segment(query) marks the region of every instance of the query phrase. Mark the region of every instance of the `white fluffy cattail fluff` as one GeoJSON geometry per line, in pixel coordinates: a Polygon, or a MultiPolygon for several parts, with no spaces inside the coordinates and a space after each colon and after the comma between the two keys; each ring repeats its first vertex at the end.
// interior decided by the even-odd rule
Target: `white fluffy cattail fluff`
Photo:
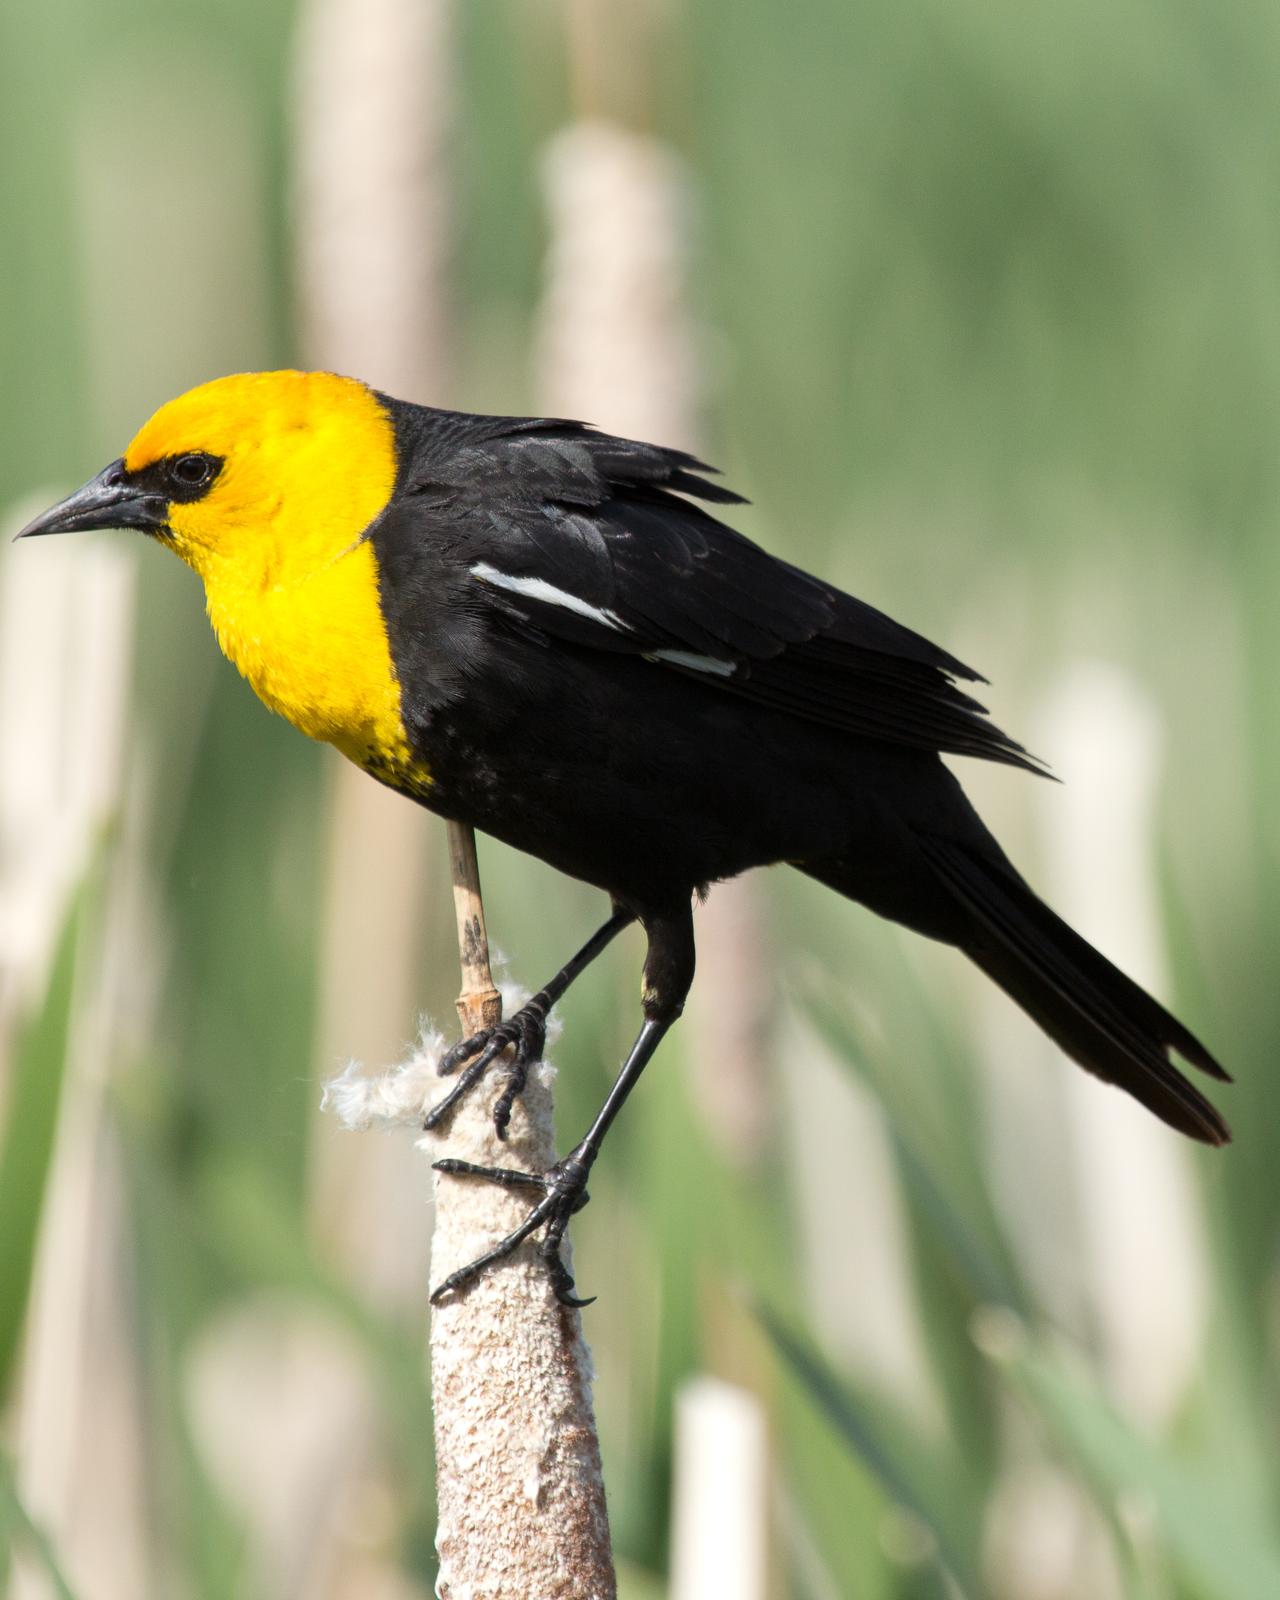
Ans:
{"type": "Polygon", "coordinates": [[[360,1062],[351,1059],[344,1071],[325,1085],[320,1109],[334,1113],[345,1128],[352,1131],[363,1131],[373,1127],[421,1126],[424,1116],[449,1085],[438,1076],[438,1065],[447,1048],[444,1035],[424,1024],[415,1048],[406,1060],[380,1071],[368,1072],[360,1062]]]}
{"type": "MultiPolygon", "coordinates": [[[[439,1076],[438,1067],[451,1042],[424,1017],[414,1049],[404,1060],[389,1068],[370,1071],[354,1060],[324,1087],[320,1109],[332,1112],[347,1130],[362,1131],[374,1128],[421,1127],[427,1111],[448,1093],[456,1080],[439,1076]]],[[[526,990],[502,985],[504,1015],[511,1016],[529,998],[526,990]]],[[[556,1070],[544,1060],[531,1071],[537,1082],[550,1087],[556,1070]]],[[[547,1022],[547,1044],[554,1044],[562,1029],[558,1016],[553,1012],[547,1022]]],[[[418,1142],[422,1148],[438,1151],[440,1134],[418,1142]]],[[[501,1063],[492,1068],[492,1076],[501,1076],[501,1063]]]]}

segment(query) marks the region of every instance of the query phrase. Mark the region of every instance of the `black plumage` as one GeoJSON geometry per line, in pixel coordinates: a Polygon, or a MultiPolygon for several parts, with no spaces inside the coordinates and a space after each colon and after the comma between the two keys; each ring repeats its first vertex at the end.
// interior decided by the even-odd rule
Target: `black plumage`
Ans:
{"type": "Polygon", "coordinates": [[[536,1231],[559,1297],[575,1299],[558,1248],[608,1128],[684,1001],[694,975],[693,896],[754,866],[786,862],[873,911],[965,952],[1075,1060],[1196,1140],[1226,1143],[1227,1124],[1173,1064],[1172,1053],[1222,1081],[1227,1074],[1189,1031],[1042,904],[992,838],[941,757],[963,754],[1043,773],[1041,764],[995,726],[964,685],[980,681],[973,669],[870,606],[761,550],[711,513],[739,501],[697,458],[555,419],[475,416],[405,405],[334,374],[281,372],[217,379],[162,407],[118,460],[22,530],[26,537],[97,527],[139,527],[168,544],[201,574],[218,639],[267,704],[411,798],[533,854],[610,895],[612,916],[514,1017],[454,1047],[441,1066],[459,1078],[426,1119],[437,1127],[504,1051],[505,1083],[492,1112],[500,1135],[543,1043],[548,1010],[623,926],[638,920],[647,936],[640,1032],[587,1134],[545,1175],[438,1162],[444,1171],[510,1184],[538,1196],[520,1228],[436,1289],[436,1297],[462,1287],[536,1231]]]}
{"type": "MultiPolygon", "coordinates": [[[[1230,1137],[1225,1122],[1169,1061],[1170,1049],[1218,1079],[1227,1075],[1187,1030],[1044,906],[1018,874],[973,809],[940,755],[969,755],[1041,772],[1040,763],[998,729],[957,681],[981,681],[973,669],[866,604],[766,553],[706,510],[738,501],[686,453],[610,437],[573,422],[437,413],[392,401],[401,474],[391,503],[370,529],[408,737],[434,779],[428,803],[607,891],[620,921],[637,918],[648,932],[643,1047],[623,1071],[618,1103],[683,1003],[693,972],[692,893],[757,865],[786,861],[876,912],[963,950],[1083,1067],[1127,1091],[1181,1132],[1214,1145],[1230,1137]]],[[[548,1221],[551,1256],[615,1106],[557,1172],[530,1225],[548,1221]]],[[[483,1069],[500,1043],[514,1039],[526,1057],[542,1042],[536,1015],[530,1039],[516,1022],[477,1059],[483,1069]]]]}

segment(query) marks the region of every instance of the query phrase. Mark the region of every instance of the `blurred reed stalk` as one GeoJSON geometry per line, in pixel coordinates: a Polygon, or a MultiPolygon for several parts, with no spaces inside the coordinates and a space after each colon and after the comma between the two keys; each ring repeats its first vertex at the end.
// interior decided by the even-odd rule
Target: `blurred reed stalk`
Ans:
{"type": "MultiPolygon", "coordinates": [[[[293,224],[301,342],[306,364],[358,376],[399,396],[428,401],[447,388],[452,359],[447,329],[447,272],[451,237],[452,7],[443,0],[307,0],[300,11],[294,61],[293,224]]],[[[413,1032],[419,1006],[424,915],[433,876],[430,825],[417,808],[335,756],[330,763],[325,905],[316,1053],[323,1078],[346,1056],[374,1062],[396,1060],[413,1032]]],[[[313,1125],[311,1225],[321,1258],[334,1260],[362,1298],[386,1311],[414,1315],[426,1292],[429,1252],[426,1218],[431,1178],[407,1139],[350,1137],[319,1115],[313,1125]]],[[[314,1512],[303,1519],[279,1513],[263,1530],[276,1570],[327,1576],[326,1594],[361,1595],[370,1584],[369,1556],[343,1537],[341,1507],[366,1499],[379,1465],[372,1397],[362,1387],[332,1412],[327,1429],[280,1430],[275,1466],[314,1512]],[[283,1547],[289,1534],[312,1542],[307,1553],[283,1547]],[[365,1448],[352,1449],[353,1435],[367,1437],[365,1448]]],[[[321,1330],[299,1328],[291,1338],[314,1344],[321,1330]]],[[[395,1557],[389,1547],[380,1556],[389,1584],[395,1557]]],[[[397,1503],[393,1517],[401,1522],[416,1509],[397,1503]]],[[[274,1390],[288,1404],[288,1388],[274,1390]]]]}
{"type": "MultiPolygon", "coordinates": [[[[1063,1325],[1096,1354],[1113,1403],[1142,1427],[1162,1432],[1175,1424],[1194,1377],[1206,1327],[1204,1223],[1187,1146],[1126,1096],[1102,1086],[1033,1037],[1034,1062],[1012,1049],[1005,1082],[1019,1103],[998,1142],[1007,1225],[1029,1276],[1063,1325]]],[[[1066,662],[1033,712],[1030,747],[1051,754],[1063,786],[1041,786],[1028,794],[1043,852],[1042,892],[1059,913],[1149,991],[1172,1005],[1156,881],[1155,807],[1160,780],[1162,732],[1156,710],[1136,680],[1116,666],[1079,658],[1066,662]]],[[[1059,1600],[1084,1592],[1104,1598],[1126,1592],[1110,1533],[1094,1501],[1074,1477],[1044,1459],[1042,1447],[1015,1409],[1005,1415],[1004,1467],[988,1515],[987,1550],[999,1595],[1059,1600]]],[[[993,1010],[992,1037],[1007,1030],[1002,996],[983,997],[993,1010]]]]}
{"type": "MultiPolygon", "coordinates": [[[[451,6],[433,0],[308,0],[301,14],[296,45],[294,224],[302,342],[307,363],[357,376],[408,399],[428,400],[447,388],[452,361],[447,334],[447,269],[450,238],[451,6]]],[[[326,1078],[337,1059],[396,1060],[413,1033],[420,992],[423,914],[431,877],[430,826],[417,808],[335,756],[331,762],[326,907],[317,1052],[326,1078]]],[[[384,1308],[405,1309],[420,1302],[428,1242],[382,1226],[384,1218],[420,1209],[429,1193],[421,1162],[405,1144],[347,1139],[318,1117],[315,1126],[314,1228],[324,1256],[337,1258],[352,1281],[384,1308]]]]}
{"type": "Polygon", "coordinates": [[[252,1533],[252,1574],[256,1593],[278,1600],[352,1596],[364,1600],[407,1600],[412,1595],[387,1551],[395,1545],[401,1508],[383,1465],[370,1372],[346,1330],[293,1298],[270,1290],[238,1300],[204,1324],[189,1354],[184,1397],[212,1483],[252,1533]]]}
{"type": "MultiPolygon", "coordinates": [[[[583,418],[613,433],[699,450],[703,386],[698,331],[686,299],[693,201],[687,177],[677,156],[659,140],[589,116],[555,136],[542,162],[550,235],[536,356],[536,389],[539,407],[549,414],[583,418]]],[[[746,875],[716,888],[699,911],[699,970],[688,1013],[695,1095],[713,1140],[734,1163],[747,1166],[761,1155],[772,1109],[769,1085],[770,1023],[775,999],[762,883],[746,875]]],[[[579,60],[598,61],[602,47],[580,41],[579,60]]]]}
{"type": "MultiPolygon", "coordinates": [[[[1070,1139],[1092,1335],[1114,1398],[1127,1415],[1148,1426],[1169,1427],[1183,1404],[1199,1360],[1206,1319],[1205,1222],[1194,1185],[1190,1149],[1127,1097],[1103,1092],[1089,1078],[1072,1070],[1067,1087],[1070,1139]]],[[[1046,892],[1050,903],[1142,985],[1172,1004],[1155,872],[1156,848],[1155,808],[1162,770],[1162,730],[1156,709],[1138,683],[1120,669],[1097,661],[1068,662],[1039,711],[1038,748],[1053,749],[1059,769],[1072,779],[1061,792],[1038,795],[1046,837],[1046,892]]]]}
{"type": "MultiPolygon", "coordinates": [[[[538,327],[535,381],[538,406],[548,414],[583,418],[611,432],[697,450],[703,385],[698,336],[686,299],[692,198],[682,163],[660,140],[587,114],[553,138],[542,161],[550,240],[538,327]]],[[[700,970],[688,1013],[695,1095],[713,1140],[736,1165],[749,1164],[760,1155],[768,1123],[768,1026],[773,995],[762,896],[757,880],[746,878],[716,887],[698,914],[700,970]]],[[[681,1414],[681,1464],[675,1484],[676,1558],[684,1577],[672,1593],[694,1595],[704,1573],[721,1572],[716,1589],[744,1600],[763,1600],[766,1580],[763,1530],[768,1524],[765,1472],[747,1470],[722,1478],[714,1518],[706,1517],[707,1462],[721,1450],[726,1410],[691,1402],[681,1414]]],[[[601,99],[600,82],[613,58],[601,33],[606,25],[594,5],[570,7],[578,102],[590,111],[601,99]]],[[[736,1419],[750,1414],[754,1438],[766,1432],[759,1402],[744,1390],[734,1390],[736,1419]]]]}
{"type": "Polygon", "coordinates": [[[7,538],[25,520],[23,509],[3,518],[6,530],[0,603],[0,748],[7,752],[0,768],[0,1051],[9,1045],[15,1014],[31,1010],[45,991],[56,944],[74,894],[87,871],[100,834],[119,802],[132,616],[132,561],[105,541],[25,543],[10,550],[7,538]]]}
{"type": "MultiPolygon", "coordinates": [[[[35,1255],[16,1403],[20,1493],[31,1512],[53,1537],[75,1582],[97,1577],[96,1591],[109,1600],[144,1592],[150,1570],[145,1523],[144,1452],[128,1292],[122,1284],[123,1191],[116,1144],[105,1110],[107,1078],[117,1046],[118,1009],[124,988],[124,952],[146,949],[128,920],[127,882],[137,856],[123,849],[112,859],[109,894],[77,934],[65,1064],[43,1062],[62,1095],[35,1255]]],[[[76,546],[5,550],[0,596],[0,760],[0,968],[5,974],[0,1042],[0,1079],[9,1091],[13,1022],[44,992],[56,939],[87,884],[106,829],[119,810],[128,716],[134,561],[107,541],[76,546]]],[[[47,1579],[19,1565],[9,1592],[14,1600],[35,1600],[47,1593],[47,1579]]],[[[6,1295],[22,1293],[19,1263],[6,1259],[0,1265],[6,1295]]]]}
{"type": "Polygon", "coordinates": [[[671,1600],[702,1600],[715,1595],[733,1596],[735,1600],[764,1600],[768,1579],[766,1519],[744,1519],[743,1508],[765,1506],[768,1494],[768,1439],[763,1410],[753,1395],[734,1385],[704,1376],[685,1384],[678,1397],[676,1414],[674,1520],[671,1567],[671,1600]]]}
{"type": "MultiPolygon", "coordinates": [[[[21,1486],[31,1508],[50,1531],[80,1592],[111,1600],[179,1590],[170,1542],[157,1536],[156,1515],[171,1485],[159,1482],[164,1430],[151,1407],[161,1403],[155,1351],[139,1336],[128,1176],[114,1104],[114,1075],[152,1040],[155,1001],[166,980],[170,939],[161,925],[149,864],[160,858],[190,750],[175,739],[155,754],[132,723],[130,692],[137,539],[121,533],[50,540],[5,552],[0,592],[0,749],[22,755],[1,762],[0,877],[20,862],[27,893],[0,883],[0,905],[35,950],[62,918],[94,852],[101,852],[101,872],[89,880],[87,934],[76,953],[66,1052],[66,1085],[41,1232],[20,1388],[21,1486]],[[153,805],[156,761],[165,764],[167,808],[153,805]]],[[[261,208],[245,96],[214,62],[190,61],[177,84],[163,42],[114,36],[99,47],[100,74],[86,83],[65,120],[79,299],[68,311],[84,329],[82,391],[95,460],[106,460],[156,402],[216,370],[246,365],[263,345],[261,208]],[[219,228],[153,225],[179,189],[189,197],[192,217],[219,216],[219,228]],[[111,85],[127,69],[134,87],[123,103],[111,85]],[[143,306],[149,338],[137,333],[143,306]]],[[[186,676],[180,686],[184,724],[198,726],[197,686],[186,676]]],[[[13,1593],[47,1595],[43,1580],[13,1593]]],[[[18,956],[29,978],[42,966],[18,956]]]]}
{"type": "MultiPolygon", "coordinates": [[[[443,399],[448,386],[447,275],[450,239],[450,87],[454,65],[449,5],[410,0],[314,0],[304,14],[299,46],[297,203],[299,273],[309,358],[414,400],[443,399]]],[[[433,1314],[431,1340],[438,1480],[439,1593],[476,1599],[512,1595],[605,1597],[614,1587],[586,1353],[577,1315],[554,1303],[542,1267],[527,1252],[433,1314]]],[[[414,1006],[413,962],[426,874],[422,820],[413,807],[344,766],[338,775],[331,838],[334,867],[324,988],[329,1008],[324,1040],[373,1059],[394,1059],[414,1006]]],[[[422,1295],[426,1264],[385,1218],[419,1209],[424,1169],[405,1144],[390,1161],[386,1142],[342,1140],[341,1175],[331,1162],[320,1228],[342,1234],[351,1274],[387,1299],[422,1295]]],[[[439,1180],[431,1273],[436,1281],[510,1230],[519,1207],[497,1187],[439,1180]]],[[[478,1093],[444,1133],[449,1153],[492,1165],[520,1161],[538,1171],[555,1161],[549,1087],[530,1087],[531,1137],[500,1144],[489,1119],[491,1095],[478,1093]]],[[[467,1032],[501,1015],[486,969],[465,984],[458,1008],[467,1032]]],[[[455,889],[474,896],[466,916],[481,914],[471,830],[450,827],[455,889]]]]}

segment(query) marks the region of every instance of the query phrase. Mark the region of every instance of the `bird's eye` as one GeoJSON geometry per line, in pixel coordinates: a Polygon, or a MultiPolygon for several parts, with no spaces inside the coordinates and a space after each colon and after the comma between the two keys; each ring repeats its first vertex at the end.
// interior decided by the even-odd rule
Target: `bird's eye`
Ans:
{"type": "Polygon", "coordinates": [[[167,476],[177,496],[181,498],[193,498],[207,488],[222,464],[217,458],[202,452],[188,452],[175,457],[169,462],[167,476]]]}

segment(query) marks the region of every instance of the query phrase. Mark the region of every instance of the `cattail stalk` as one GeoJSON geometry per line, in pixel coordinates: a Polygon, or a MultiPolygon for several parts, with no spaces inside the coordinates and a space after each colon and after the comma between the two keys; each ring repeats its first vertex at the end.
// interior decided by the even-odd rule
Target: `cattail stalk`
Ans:
{"type": "MultiPolygon", "coordinates": [[[[548,1600],[608,1600],[616,1594],[600,1457],[591,1402],[590,1363],[577,1310],[558,1304],[531,1241],[509,1260],[492,1269],[462,1295],[450,1298],[433,1312],[431,1342],[439,1514],[437,1547],[441,1563],[437,1591],[442,1600],[505,1600],[516,1595],[548,1600]]],[[[469,1162],[543,1171],[556,1160],[549,1071],[532,1072],[504,1143],[495,1134],[491,1110],[503,1080],[498,1071],[464,1102],[445,1133],[423,1142],[469,1162]]],[[[529,1199],[482,1181],[443,1175],[439,1178],[431,1276],[436,1283],[480,1254],[522,1221],[529,1199]]],[[[492,981],[474,840],[470,827],[448,824],[462,984],[457,1006],[464,1035],[492,1025],[501,1017],[501,999],[492,981]]]]}

